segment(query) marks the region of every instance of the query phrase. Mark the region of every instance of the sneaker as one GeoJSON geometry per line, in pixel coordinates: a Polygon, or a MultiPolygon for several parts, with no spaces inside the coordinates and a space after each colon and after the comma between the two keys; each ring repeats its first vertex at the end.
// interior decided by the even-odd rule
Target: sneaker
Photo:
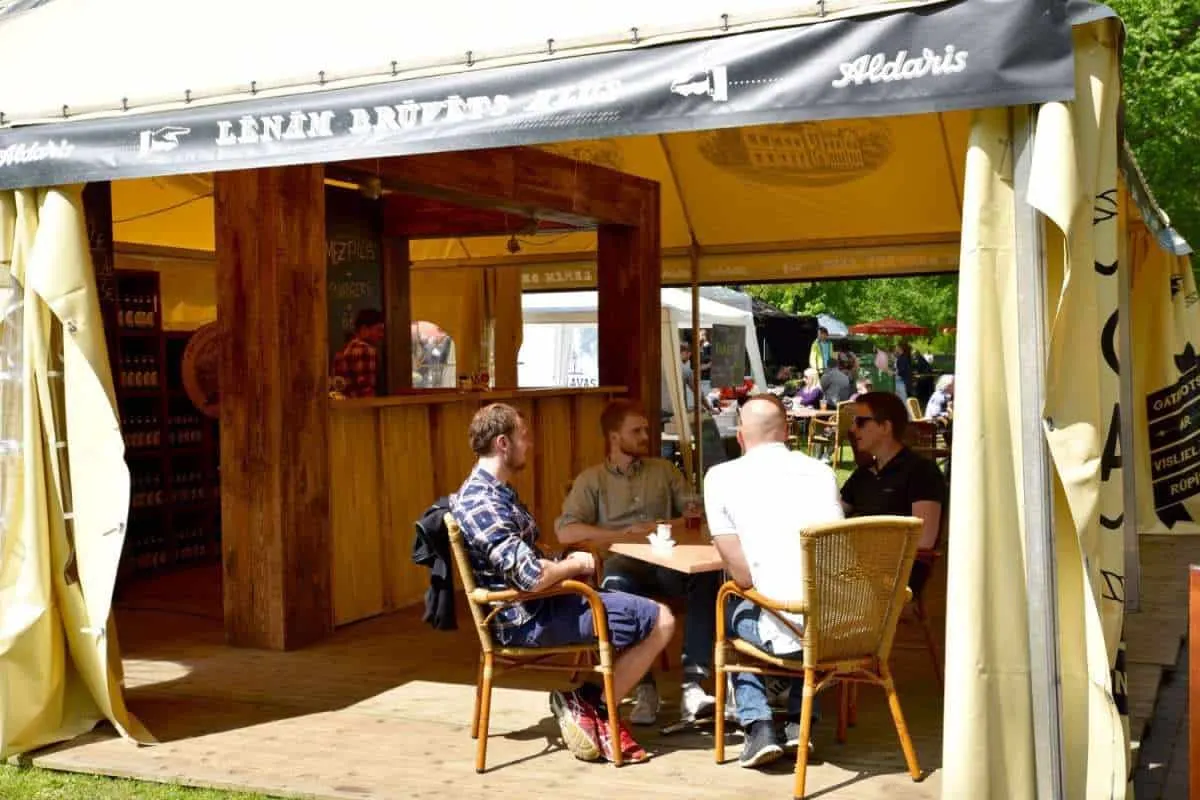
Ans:
{"type": "Polygon", "coordinates": [[[707,693],[696,681],[683,682],[681,701],[681,717],[686,721],[692,721],[712,715],[715,704],[715,698],[707,693]]]}
{"type": "MultiPolygon", "coordinates": [[[[800,723],[796,721],[785,722],[784,731],[784,747],[790,750],[794,750],[799,747],[800,737],[800,723]]],[[[810,737],[807,748],[810,755],[814,752],[813,742],[810,737]]]]}
{"type": "Polygon", "coordinates": [[[598,718],[596,710],[579,696],[577,692],[563,692],[555,691],[550,694],[550,709],[559,725],[563,740],[570,752],[578,759],[585,761],[599,761],[603,756],[601,750],[598,729],[598,718]]]}
{"type": "MultiPolygon", "coordinates": [[[[647,761],[650,757],[646,750],[635,740],[623,722],[619,721],[618,726],[621,752],[625,763],[639,763],[647,761]]],[[[601,752],[604,758],[611,762],[615,760],[613,756],[614,751],[610,728],[608,720],[597,718],[597,732],[601,752]]]]}
{"type": "Polygon", "coordinates": [[[653,725],[656,721],[660,705],[659,695],[654,684],[644,683],[637,686],[635,690],[635,704],[629,719],[633,724],[641,726],[653,725]]]}
{"type": "Polygon", "coordinates": [[[773,723],[768,720],[759,720],[750,724],[745,736],[745,743],[739,759],[739,765],[746,768],[758,767],[776,760],[783,755],[783,749],[778,743],[773,723]]]}

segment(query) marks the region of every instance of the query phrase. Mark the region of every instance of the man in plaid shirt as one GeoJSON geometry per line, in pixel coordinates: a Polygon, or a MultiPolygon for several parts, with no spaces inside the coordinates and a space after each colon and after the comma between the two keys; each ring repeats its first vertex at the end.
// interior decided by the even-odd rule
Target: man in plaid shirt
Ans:
{"type": "Polygon", "coordinates": [[[349,398],[376,396],[378,368],[377,347],[383,340],[385,328],[384,318],[381,312],[375,309],[361,309],[355,319],[355,334],[334,357],[333,374],[343,382],[342,393],[349,398]]]}
{"type": "MultiPolygon", "coordinates": [[[[590,553],[574,552],[557,561],[547,559],[537,546],[539,530],[530,512],[522,505],[509,480],[525,468],[532,443],[528,425],[515,408],[498,402],[479,409],[469,427],[469,440],[479,460],[457,494],[450,498],[451,510],[461,529],[478,585],[493,590],[513,589],[538,593],[568,579],[594,574],[595,564],[590,553]]],[[[630,692],[672,638],[675,621],[669,609],[653,600],[621,592],[601,591],[612,646],[619,652],[614,664],[613,684],[617,699],[630,692]]],[[[492,618],[492,632],[501,645],[519,647],[558,646],[595,641],[595,626],[589,605],[583,596],[571,593],[509,604],[492,618]]],[[[602,688],[594,684],[586,684],[573,691],[551,693],[550,704],[569,750],[580,760],[612,759],[614,745],[607,722],[608,714],[620,712],[605,707],[602,688]]],[[[634,762],[649,757],[621,724],[619,746],[623,757],[634,762]]]]}

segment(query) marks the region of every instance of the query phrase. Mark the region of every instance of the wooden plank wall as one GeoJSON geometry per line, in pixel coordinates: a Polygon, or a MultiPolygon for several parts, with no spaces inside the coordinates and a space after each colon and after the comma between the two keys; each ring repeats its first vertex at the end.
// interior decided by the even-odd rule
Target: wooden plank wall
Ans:
{"type": "MultiPolygon", "coordinates": [[[[474,412],[493,397],[467,395],[458,400],[404,405],[334,405],[330,412],[330,501],[334,624],[340,626],[421,602],[428,584],[428,570],[411,563],[413,524],[437,498],[456,490],[475,463],[467,441],[467,429],[474,412]]],[[[546,395],[508,399],[531,423],[535,446],[527,467],[515,481],[518,494],[539,521],[546,550],[558,548],[552,532],[568,482],[584,467],[604,460],[604,447],[598,420],[612,393],[546,395]]]]}

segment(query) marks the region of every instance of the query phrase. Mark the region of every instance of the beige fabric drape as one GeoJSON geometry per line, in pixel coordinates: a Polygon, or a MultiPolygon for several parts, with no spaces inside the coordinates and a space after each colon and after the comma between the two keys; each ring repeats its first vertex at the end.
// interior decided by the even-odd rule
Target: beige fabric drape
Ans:
{"type": "Polygon", "coordinates": [[[1197,436],[1200,387],[1200,307],[1200,298],[1188,257],[1165,250],[1143,224],[1134,225],[1127,240],[1133,271],[1131,298],[1133,339],[1134,423],[1139,533],[1200,534],[1200,440],[1197,436]]]}
{"type": "Polygon", "coordinates": [[[1021,512],[1023,457],[1020,435],[1018,321],[1014,248],[1014,206],[1008,111],[1001,109],[977,113],[967,156],[960,266],[956,372],[954,470],[951,486],[943,750],[943,797],[947,800],[1022,800],[1035,797],[1035,771],[1024,557],[1024,520],[1021,512]]]}
{"type": "Polygon", "coordinates": [[[119,649],[110,616],[112,592],[125,532],[129,482],[82,209],[81,187],[0,193],[0,263],[22,300],[20,414],[10,414],[12,393],[5,395],[3,425],[19,419],[20,427],[0,461],[6,493],[2,513],[0,561],[0,757],[22,752],[81,734],[106,718],[124,735],[145,742],[150,738],[124,706],[119,649]]]}
{"type": "MultiPolygon", "coordinates": [[[[1123,507],[1120,462],[1104,449],[1118,439],[1116,339],[1119,241],[1116,112],[1120,89],[1116,23],[1107,20],[1075,31],[1077,96],[1073,104],[1046,104],[1038,114],[1029,202],[1045,216],[1049,329],[1044,424],[1052,464],[1059,617],[1066,797],[1125,798],[1128,776],[1128,725],[1119,712],[1113,675],[1122,636],[1124,555],[1120,519],[1123,507]]],[[[1046,711],[1032,709],[1024,563],[1017,358],[1011,177],[1004,113],[987,111],[977,118],[968,160],[958,326],[959,356],[947,635],[947,664],[944,798],[1031,798],[1035,796],[1032,714],[1046,711]]]]}
{"type": "Polygon", "coordinates": [[[1116,358],[1120,234],[1117,172],[1118,142],[1116,121],[1120,90],[1118,21],[1110,20],[1075,29],[1076,99],[1072,104],[1046,104],[1039,112],[1030,200],[1047,218],[1048,295],[1053,301],[1048,357],[1045,426],[1055,477],[1054,489],[1065,771],[1068,797],[1124,798],[1128,781],[1128,719],[1120,714],[1114,687],[1123,690],[1124,679],[1113,681],[1124,621],[1124,541],[1121,520],[1124,504],[1119,453],[1119,365],[1116,358]]]}

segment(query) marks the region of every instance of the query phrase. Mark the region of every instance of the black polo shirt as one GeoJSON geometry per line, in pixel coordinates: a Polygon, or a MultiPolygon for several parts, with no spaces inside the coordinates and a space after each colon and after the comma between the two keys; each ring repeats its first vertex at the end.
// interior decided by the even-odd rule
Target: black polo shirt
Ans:
{"type": "MultiPolygon", "coordinates": [[[[924,501],[936,502],[946,506],[946,486],[944,476],[934,462],[904,447],[877,473],[869,467],[858,467],[841,489],[841,498],[850,507],[850,516],[894,515],[911,516],[913,503],[924,501]]],[[[920,591],[928,576],[928,566],[922,562],[915,562],[909,584],[915,593],[920,591]]]]}
{"type": "Polygon", "coordinates": [[[927,501],[945,504],[945,479],[936,463],[904,447],[877,473],[869,467],[858,467],[841,489],[841,499],[849,505],[853,516],[884,515],[911,516],[914,502],[927,501]]]}

